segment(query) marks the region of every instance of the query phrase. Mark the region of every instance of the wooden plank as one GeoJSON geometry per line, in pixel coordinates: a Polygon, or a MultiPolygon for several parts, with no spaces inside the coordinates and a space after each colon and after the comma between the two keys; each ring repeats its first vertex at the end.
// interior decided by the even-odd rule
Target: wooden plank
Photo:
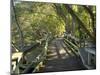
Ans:
{"type": "Polygon", "coordinates": [[[90,49],[90,47],[86,47],[85,50],[86,51],[89,53],[96,55],[96,49],[91,47],[90,49]]]}
{"type": "Polygon", "coordinates": [[[88,53],[88,65],[92,65],[91,61],[92,55],[93,54],[88,53]]]}
{"type": "Polygon", "coordinates": [[[70,45],[66,42],[64,40],[65,45],[67,45],[67,46],[76,57],[78,54],[71,46],[72,45],[70,45]]]}
{"type": "Polygon", "coordinates": [[[13,53],[12,56],[12,60],[15,60],[15,64],[14,62],[13,64],[14,61],[12,61],[13,66],[14,64],[13,68],[13,71],[17,70],[15,69],[18,68],[17,66],[23,54],[22,52],[15,52],[17,53],[13,53]]]}
{"type": "Polygon", "coordinates": [[[79,50],[78,46],[77,46],[68,40],[64,38],[65,41],[73,47],[76,51],[79,50]]]}
{"type": "Polygon", "coordinates": [[[16,58],[20,59],[21,58],[23,53],[21,52],[17,52],[12,54],[12,59],[16,59],[16,58]]]}

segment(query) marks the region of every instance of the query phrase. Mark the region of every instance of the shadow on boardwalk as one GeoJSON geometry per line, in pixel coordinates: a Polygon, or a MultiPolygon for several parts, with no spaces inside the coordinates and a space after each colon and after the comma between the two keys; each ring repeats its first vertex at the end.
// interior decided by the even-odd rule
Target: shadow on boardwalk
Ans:
{"type": "Polygon", "coordinates": [[[70,50],[64,48],[65,46],[63,42],[62,43],[62,38],[58,38],[54,40],[53,40],[51,44],[50,44],[48,48],[49,52],[48,51],[47,61],[45,65],[45,69],[44,67],[43,72],[52,72],[65,71],[80,70],[85,70],[86,69],[83,65],[81,60],[79,56],[74,55],[70,50]]]}

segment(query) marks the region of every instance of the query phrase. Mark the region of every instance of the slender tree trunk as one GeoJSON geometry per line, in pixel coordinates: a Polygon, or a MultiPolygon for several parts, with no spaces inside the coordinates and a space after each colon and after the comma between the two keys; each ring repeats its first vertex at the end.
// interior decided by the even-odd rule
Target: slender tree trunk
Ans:
{"type": "Polygon", "coordinates": [[[74,34],[75,30],[75,22],[73,17],[72,19],[72,34],[74,37],[75,32],[74,34]]]}
{"type": "Polygon", "coordinates": [[[16,23],[18,31],[20,36],[21,48],[22,50],[24,46],[24,39],[23,34],[20,27],[17,19],[16,10],[15,9],[13,0],[11,0],[11,7],[13,11],[16,23]]]}

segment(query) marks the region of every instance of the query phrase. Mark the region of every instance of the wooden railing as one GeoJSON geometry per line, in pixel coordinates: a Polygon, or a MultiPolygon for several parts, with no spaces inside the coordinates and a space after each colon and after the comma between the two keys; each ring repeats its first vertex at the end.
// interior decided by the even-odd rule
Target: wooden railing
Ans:
{"type": "MultiPolygon", "coordinates": [[[[43,48],[41,48],[42,50],[42,52],[37,55],[34,59],[35,60],[31,60],[33,61],[28,64],[22,64],[23,58],[23,56],[24,58],[26,54],[33,50],[34,50],[35,47],[39,47],[40,44],[38,43],[37,42],[34,46],[27,49],[23,51],[21,57],[20,61],[17,62],[16,67],[13,71],[12,73],[14,74],[23,73],[21,74],[28,73],[31,69],[32,71],[30,72],[35,72],[39,71],[39,67],[42,67],[39,65],[42,65],[46,58],[47,52],[47,50],[49,38],[47,38],[41,42],[41,45],[44,44],[43,48]],[[21,68],[24,70],[20,71],[20,69],[21,68]]],[[[13,59],[12,58],[12,60],[13,60],[13,59]]],[[[26,61],[27,61],[27,60],[26,59],[26,61]]]]}
{"type": "Polygon", "coordinates": [[[73,52],[74,52],[75,55],[80,55],[80,56],[85,67],[89,69],[92,69],[96,67],[96,46],[92,44],[94,43],[85,42],[80,42],[80,40],[75,37],[70,35],[71,34],[67,34],[64,39],[64,42],[69,49],[73,52]],[[79,46],[83,44],[84,43],[84,46],[79,46]]]}

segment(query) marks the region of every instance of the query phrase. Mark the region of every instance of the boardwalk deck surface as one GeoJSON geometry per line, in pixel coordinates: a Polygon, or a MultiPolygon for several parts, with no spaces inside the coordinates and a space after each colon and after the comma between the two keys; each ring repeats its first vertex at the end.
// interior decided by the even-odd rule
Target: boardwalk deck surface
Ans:
{"type": "Polygon", "coordinates": [[[63,43],[61,38],[57,38],[57,39],[52,41],[52,42],[49,46],[48,48],[49,52],[47,57],[47,61],[45,65],[45,69],[44,67],[43,72],[52,72],[65,71],[80,70],[85,70],[86,69],[83,65],[81,60],[79,56],[75,56],[70,50],[66,49],[67,47],[65,49],[65,47],[64,43],[63,43]]]}

